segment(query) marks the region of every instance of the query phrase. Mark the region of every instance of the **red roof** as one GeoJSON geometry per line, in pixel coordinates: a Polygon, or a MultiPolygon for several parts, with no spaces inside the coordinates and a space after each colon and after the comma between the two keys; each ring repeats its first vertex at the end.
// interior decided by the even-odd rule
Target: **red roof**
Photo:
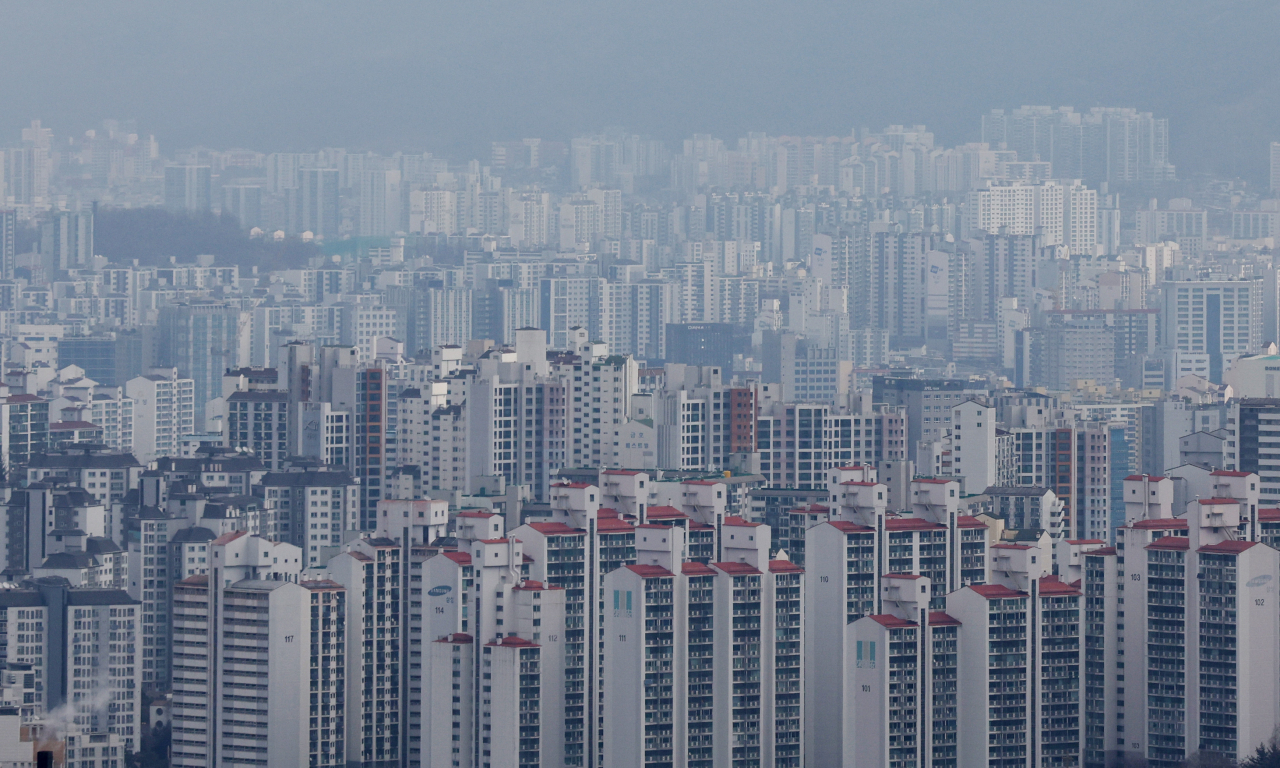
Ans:
{"type": "Polygon", "coordinates": [[[945,484],[958,481],[952,479],[940,478],[915,478],[912,482],[935,484],[945,484]]]}
{"type": "Polygon", "coordinates": [[[643,578],[658,577],[669,577],[673,575],[668,569],[653,565],[648,565],[636,564],[625,566],[630,570],[643,578]]]}
{"type": "Polygon", "coordinates": [[[529,640],[509,635],[495,642],[486,643],[486,647],[516,647],[520,648],[541,647],[529,640]]]}
{"type": "Polygon", "coordinates": [[[961,622],[943,611],[934,611],[929,613],[929,624],[935,626],[960,626],[961,622]]]}
{"type": "Polygon", "coordinates": [[[803,573],[804,569],[800,566],[787,560],[770,560],[768,567],[770,573],[803,573]]]}
{"type": "Polygon", "coordinates": [[[890,518],[885,521],[886,530],[891,531],[898,531],[915,530],[919,531],[930,530],[946,530],[943,525],[916,518],[890,518]]]}
{"type": "Polygon", "coordinates": [[[727,574],[734,575],[759,575],[761,572],[753,566],[744,562],[723,562],[714,564],[719,570],[727,574]]]}
{"type": "Polygon", "coordinates": [[[463,565],[464,566],[472,564],[472,558],[468,553],[455,551],[448,551],[441,553],[443,556],[459,565],[463,565]]]}
{"type": "Polygon", "coordinates": [[[583,489],[592,487],[589,483],[567,482],[552,486],[558,488],[564,488],[583,489]]]}
{"type": "Polygon", "coordinates": [[[831,511],[829,507],[815,503],[790,510],[790,513],[813,514],[821,514],[828,513],[831,511]]]}
{"type": "Polygon", "coordinates": [[[681,566],[682,573],[686,575],[713,575],[717,572],[706,564],[698,562],[684,562],[681,566]]]}
{"type": "Polygon", "coordinates": [[[1146,475],[1138,474],[1126,476],[1125,480],[1130,481],[1140,481],[1144,480],[1155,481],[1167,479],[1163,476],[1146,475]]]}
{"type": "Polygon", "coordinates": [[[879,615],[871,615],[869,618],[887,628],[897,628],[916,627],[914,623],[890,614],[883,614],[879,615]]]}
{"type": "Polygon", "coordinates": [[[1039,590],[1041,595],[1080,595],[1080,590],[1067,583],[1063,582],[1058,576],[1052,575],[1047,575],[1040,578],[1040,583],[1039,590]]]}
{"type": "Polygon", "coordinates": [[[1165,536],[1158,539],[1146,547],[1148,549],[1171,550],[1182,550],[1184,551],[1189,549],[1189,542],[1188,538],[1180,536],[1165,536]]]}
{"type": "Polygon", "coordinates": [[[1198,500],[1201,505],[1219,505],[1238,504],[1239,500],[1228,498],[1211,498],[1207,499],[1202,499],[1198,500]]]}
{"type": "Polygon", "coordinates": [[[548,585],[538,581],[532,580],[526,580],[521,584],[513,587],[513,591],[535,591],[558,590],[563,589],[563,587],[552,585],[548,585]]]}
{"type": "Polygon", "coordinates": [[[1256,542],[1233,540],[1229,540],[1214,544],[1208,545],[1200,547],[1198,551],[1203,553],[1238,554],[1256,545],[1256,542]]]}
{"type": "Polygon", "coordinates": [[[1018,597],[1027,597],[1025,592],[1017,591],[1001,585],[989,584],[987,585],[971,585],[969,588],[983,597],[989,599],[994,599],[1018,597]]]}
{"type": "Polygon", "coordinates": [[[829,521],[827,524],[832,526],[845,533],[862,533],[875,531],[872,527],[856,524],[851,522],[839,520],[829,521]]]}
{"type": "Polygon", "coordinates": [[[457,513],[456,517],[471,518],[488,518],[497,516],[497,513],[479,510],[465,510],[457,513]]]}
{"type": "Polygon", "coordinates": [[[245,531],[232,531],[216,538],[212,543],[214,545],[225,545],[249,534],[245,531]]]}
{"type": "Polygon", "coordinates": [[[472,635],[465,633],[453,633],[437,640],[434,642],[454,644],[470,644],[474,642],[474,638],[472,635]]]}
{"type": "Polygon", "coordinates": [[[659,505],[649,507],[646,512],[647,519],[662,519],[685,518],[689,517],[675,507],[666,505],[659,505]]]}
{"type": "Polygon", "coordinates": [[[615,518],[604,518],[597,520],[597,531],[602,532],[621,532],[634,530],[632,524],[615,518]]]}
{"type": "Polygon", "coordinates": [[[987,528],[986,524],[974,516],[962,515],[957,516],[957,527],[962,528],[987,528]]]}
{"type": "Polygon", "coordinates": [[[1211,476],[1216,476],[1235,477],[1239,478],[1246,477],[1253,473],[1241,471],[1219,470],[1215,470],[1210,473],[1211,476]]]}
{"type": "Polygon", "coordinates": [[[484,539],[479,542],[485,544],[505,544],[509,543],[509,539],[505,538],[484,539]]]}
{"type": "Polygon", "coordinates": [[[724,525],[728,526],[745,527],[758,527],[762,524],[758,523],[750,522],[738,516],[729,516],[724,519],[724,525]]]}
{"type": "Polygon", "coordinates": [[[681,484],[692,485],[696,485],[709,486],[717,484],[716,481],[704,480],[686,480],[681,484]]]}
{"type": "Polygon", "coordinates": [[[1104,544],[1104,540],[1094,539],[1068,539],[1066,543],[1074,545],[1097,544],[1104,544]]]}
{"type": "Polygon", "coordinates": [[[304,580],[299,582],[300,586],[312,590],[323,590],[346,589],[343,585],[335,581],[328,579],[320,579],[316,580],[304,580]]]}
{"type": "Polygon", "coordinates": [[[1280,521],[1280,508],[1270,508],[1266,509],[1258,509],[1258,519],[1261,521],[1272,521],[1270,522],[1280,521]]]}
{"type": "Polygon", "coordinates": [[[1158,530],[1169,530],[1186,529],[1188,526],[1186,520],[1181,518],[1164,518],[1166,519],[1144,520],[1137,521],[1131,526],[1135,529],[1158,530]]]}
{"type": "Polygon", "coordinates": [[[991,549],[1002,549],[1025,550],[1033,548],[1028,545],[1012,543],[998,543],[991,546],[991,549]]]}
{"type": "Polygon", "coordinates": [[[559,522],[537,522],[533,523],[528,523],[529,527],[542,534],[549,535],[582,534],[584,532],[559,522]]]}
{"type": "Polygon", "coordinates": [[[1086,551],[1084,555],[1099,555],[1108,556],[1117,554],[1117,549],[1114,547],[1104,547],[1086,551]]]}

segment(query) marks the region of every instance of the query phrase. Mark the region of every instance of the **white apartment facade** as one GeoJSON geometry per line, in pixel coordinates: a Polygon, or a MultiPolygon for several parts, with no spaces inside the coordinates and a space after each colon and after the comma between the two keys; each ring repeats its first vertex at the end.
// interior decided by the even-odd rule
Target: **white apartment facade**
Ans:
{"type": "Polygon", "coordinates": [[[177,377],[176,370],[170,375],[150,374],[135,378],[125,384],[125,394],[134,401],[134,451],[140,461],[147,462],[159,457],[177,455],[179,437],[195,434],[195,380],[177,377]]]}
{"type": "Polygon", "coordinates": [[[1064,186],[1051,180],[1041,183],[1031,184],[1022,182],[1002,183],[988,182],[987,186],[968,193],[966,226],[970,234],[983,231],[993,234],[1003,232],[1013,235],[1025,235],[1042,234],[1044,245],[1063,245],[1064,199],[1064,186]]]}
{"type": "Polygon", "coordinates": [[[258,483],[264,501],[259,519],[250,523],[251,532],[276,540],[295,544],[303,550],[304,565],[309,568],[320,567],[340,550],[344,532],[359,529],[360,512],[359,484],[347,471],[332,470],[328,471],[291,471],[266,473],[258,483]]]}
{"type": "Polygon", "coordinates": [[[138,602],[119,589],[71,588],[47,579],[30,587],[0,589],[0,636],[6,640],[0,662],[29,665],[34,681],[30,705],[40,716],[63,708],[71,724],[87,732],[114,734],[122,740],[123,747],[129,754],[138,750],[142,734],[140,645],[141,627],[138,602]]]}
{"type": "MultiPolygon", "coordinates": [[[[659,565],[636,564],[616,570],[605,579],[606,692],[603,713],[607,724],[604,753],[612,766],[638,766],[678,762],[694,768],[761,765],[803,766],[803,676],[801,671],[803,570],[785,561],[771,561],[763,571],[749,562],[698,563],[685,561],[675,573],[659,565]]],[[[679,529],[646,527],[645,535],[680,537],[679,529]]]]}
{"type": "Polygon", "coordinates": [[[845,641],[846,627],[864,617],[890,612],[885,606],[888,588],[907,578],[926,589],[918,598],[935,610],[943,609],[947,594],[966,585],[985,584],[989,578],[989,549],[985,524],[958,511],[959,485],[955,480],[915,480],[910,486],[911,514],[887,515],[888,487],[867,478],[868,470],[845,468],[832,472],[828,483],[834,497],[828,519],[805,531],[804,555],[807,580],[805,672],[808,692],[806,732],[807,752],[819,764],[837,764],[852,759],[848,742],[832,738],[848,720],[842,688],[855,665],[845,641]]]}
{"type": "Polygon", "coordinates": [[[1268,339],[1262,338],[1263,295],[1261,279],[1237,280],[1169,281],[1163,285],[1162,343],[1173,352],[1208,355],[1209,359],[1208,379],[1221,383],[1223,373],[1237,357],[1257,352],[1268,339]]]}
{"type": "Polygon", "coordinates": [[[286,458],[293,455],[290,449],[290,406],[288,393],[273,391],[236,391],[226,399],[227,421],[225,428],[225,440],[228,447],[247,452],[261,460],[266,467],[274,470],[282,467],[286,458]]]}
{"type": "Polygon", "coordinates": [[[224,586],[217,573],[185,579],[175,588],[174,607],[173,765],[193,768],[214,765],[259,764],[300,768],[346,765],[346,708],[343,695],[346,684],[346,590],[336,582],[245,579],[224,586]]]}

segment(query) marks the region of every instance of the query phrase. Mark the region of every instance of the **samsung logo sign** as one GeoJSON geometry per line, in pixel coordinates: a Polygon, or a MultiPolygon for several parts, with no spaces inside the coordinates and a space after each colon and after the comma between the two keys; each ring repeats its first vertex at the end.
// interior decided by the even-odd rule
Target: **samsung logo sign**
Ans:
{"type": "Polygon", "coordinates": [[[1251,579],[1246,583],[1246,587],[1257,587],[1267,583],[1272,580],[1272,576],[1269,574],[1262,574],[1251,579]]]}
{"type": "Polygon", "coordinates": [[[441,596],[449,593],[452,589],[452,587],[448,585],[439,585],[428,590],[427,594],[431,596],[441,596]]]}
{"type": "Polygon", "coordinates": [[[1280,366],[1267,366],[1263,369],[1266,371],[1280,371],[1280,366]]]}

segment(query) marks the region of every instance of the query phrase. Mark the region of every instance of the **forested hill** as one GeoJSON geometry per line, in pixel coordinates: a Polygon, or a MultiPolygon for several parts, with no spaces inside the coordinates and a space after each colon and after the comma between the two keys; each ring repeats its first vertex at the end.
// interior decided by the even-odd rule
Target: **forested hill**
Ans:
{"type": "Polygon", "coordinates": [[[116,209],[99,207],[95,218],[94,251],[116,264],[129,264],[136,258],[141,266],[167,265],[173,256],[180,263],[187,263],[200,254],[216,255],[219,264],[237,265],[247,272],[253,265],[265,270],[305,267],[310,257],[322,254],[317,245],[292,238],[277,242],[262,238],[250,238],[232,217],[220,217],[211,213],[201,214],[176,213],[160,208],[116,209]]]}

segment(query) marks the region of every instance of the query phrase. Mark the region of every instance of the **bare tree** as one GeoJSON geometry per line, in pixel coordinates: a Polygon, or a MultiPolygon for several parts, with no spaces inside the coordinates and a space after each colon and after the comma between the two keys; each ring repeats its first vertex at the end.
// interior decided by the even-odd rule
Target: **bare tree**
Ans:
{"type": "Polygon", "coordinates": [[[1217,752],[1199,751],[1183,762],[1183,768],[1236,768],[1236,763],[1217,752]]]}

